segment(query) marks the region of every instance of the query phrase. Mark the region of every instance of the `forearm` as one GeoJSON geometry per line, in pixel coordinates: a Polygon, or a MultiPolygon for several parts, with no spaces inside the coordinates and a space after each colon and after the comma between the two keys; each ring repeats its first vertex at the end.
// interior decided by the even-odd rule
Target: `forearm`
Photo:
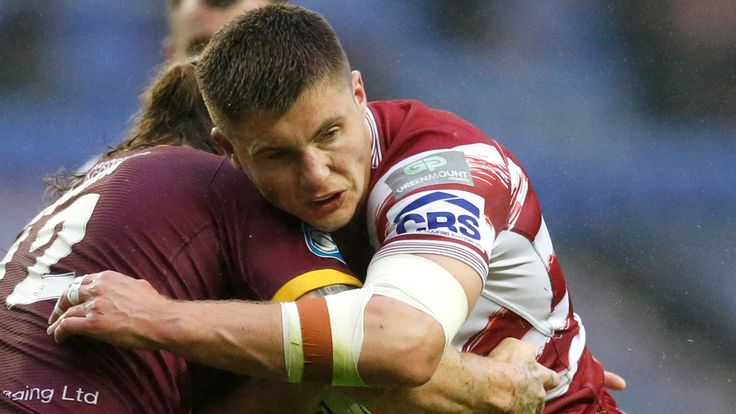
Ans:
{"type": "Polygon", "coordinates": [[[155,339],[159,348],[167,350],[190,360],[247,375],[284,380],[285,375],[280,304],[244,302],[240,301],[218,302],[185,302],[173,301],[163,314],[159,317],[155,335],[155,339]]]}
{"type": "MultiPolygon", "coordinates": [[[[155,347],[169,351],[189,360],[247,375],[282,380],[286,379],[283,332],[281,314],[281,304],[237,301],[223,302],[194,302],[172,301],[152,324],[155,347]]],[[[431,317],[403,303],[381,296],[375,296],[370,299],[366,311],[364,329],[364,339],[358,367],[361,377],[369,385],[386,387],[399,384],[422,384],[430,378],[442,355],[442,332],[438,325],[431,317]]],[[[329,324],[322,330],[330,330],[329,324]]]]}
{"type": "MultiPolygon", "coordinates": [[[[372,287],[294,303],[212,302],[193,302],[173,301],[162,296],[147,282],[110,271],[85,276],[78,285],[69,286],[75,294],[63,293],[51,318],[48,331],[59,343],[70,335],[84,335],[126,348],[153,350],[164,349],[191,360],[247,375],[299,382],[306,381],[340,385],[420,385],[430,379],[441,357],[445,338],[452,336],[466,314],[465,310],[447,312],[447,288],[422,288],[422,282],[428,277],[425,271],[421,280],[404,281],[394,275],[390,265],[384,264],[372,287]],[[448,324],[448,312],[454,327],[445,335],[448,324]],[[73,305],[69,299],[73,296],[78,303],[73,305]]],[[[441,286],[450,285],[463,308],[466,300],[464,290],[446,270],[426,259],[420,259],[420,268],[444,272],[434,277],[441,286]]]]}
{"type": "MultiPolygon", "coordinates": [[[[251,376],[282,380],[286,379],[282,311],[281,304],[238,301],[222,302],[183,302],[173,302],[160,324],[160,347],[190,360],[251,376]]],[[[431,317],[406,304],[381,296],[373,296],[369,301],[365,314],[364,337],[358,370],[367,384],[384,387],[400,384],[413,384],[426,382],[438,364],[442,353],[442,332],[437,323],[431,317]],[[423,375],[416,372],[429,371],[425,380],[417,379],[423,375]]]]}
{"type": "MultiPolygon", "coordinates": [[[[543,407],[544,397],[543,382],[548,387],[557,386],[556,380],[549,382],[551,373],[534,362],[533,353],[529,350],[525,351],[522,342],[506,339],[489,358],[467,353],[460,353],[452,348],[445,353],[434,376],[424,386],[409,388],[356,388],[334,387],[327,404],[331,409],[342,409],[348,405],[334,393],[342,393],[371,409],[383,413],[411,414],[416,413],[487,413],[524,414],[540,413],[543,407]]],[[[296,412],[313,413],[313,409],[324,395],[325,387],[318,384],[283,384],[255,379],[231,397],[212,406],[208,412],[226,413],[231,412],[296,412]]]]}
{"type": "MultiPolygon", "coordinates": [[[[447,352],[432,380],[423,386],[415,388],[354,388],[334,387],[327,404],[335,413],[346,408],[346,401],[334,393],[342,393],[371,409],[383,413],[411,414],[416,413],[464,413],[477,412],[480,407],[487,408],[477,400],[485,396],[474,385],[477,380],[458,352],[452,350],[447,352]]],[[[196,412],[201,413],[229,413],[248,412],[271,413],[314,413],[318,404],[325,396],[328,386],[316,384],[288,384],[253,378],[246,381],[234,392],[196,412]]],[[[482,411],[492,413],[498,411],[482,411]]]]}
{"type": "MultiPolygon", "coordinates": [[[[359,317],[365,308],[356,309],[351,300],[358,294],[363,294],[363,301],[374,300],[366,317],[366,347],[361,358],[363,324],[343,320],[342,325],[346,330],[333,332],[326,307],[303,315],[286,312],[300,305],[236,301],[222,302],[188,302],[171,300],[160,295],[147,281],[136,279],[114,272],[104,272],[98,275],[86,275],[78,288],[79,304],[71,305],[66,292],[61,296],[56,306],[65,311],[51,314],[49,331],[59,343],[71,335],[83,335],[125,348],[148,350],[164,349],[190,360],[247,375],[283,380],[287,379],[286,360],[293,361],[285,355],[284,344],[300,347],[289,356],[302,357],[302,339],[309,346],[328,350],[321,361],[330,365],[328,372],[332,372],[333,354],[331,349],[336,339],[341,346],[340,355],[353,355],[353,367],[372,384],[385,386],[398,383],[425,383],[431,376],[442,352],[442,333],[431,318],[409,306],[381,296],[372,298],[369,291],[343,292],[332,297],[343,297],[342,305],[335,308],[333,314],[339,316],[350,310],[359,317]],[[321,322],[317,327],[313,322],[307,332],[327,333],[320,344],[300,335],[301,319],[321,322]],[[284,338],[284,332],[298,334],[291,338],[284,338]],[[434,331],[435,341],[425,337],[434,331]],[[283,315],[290,315],[285,328],[283,315]],[[359,342],[352,341],[358,334],[361,338],[359,342]],[[431,343],[428,353],[424,350],[431,343]]],[[[335,381],[331,375],[326,375],[309,380],[327,384],[335,381]]],[[[298,302],[303,305],[325,298],[298,302]]],[[[294,382],[301,382],[302,378],[289,378],[294,382]]],[[[314,364],[301,364],[309,370],[314,364]]]]}
{"type": "Polygon", "coordinates": [[[502,413],[501,409],[488,411],[487,397],[487,385],[489,373],[480,371],[474,364],[479,362],[475,359],[481,357],[471,354],[462,354],[451,348],[444,355],[434,375],[428,383],[418,387],[399,387],[388,390],[360,389],[350,389],[345,392],[370,408],[383,413],[463,413],[476,412],[482,408],[489,413],[502,413]]]}
{"type": "Polygon", "coordinates": [[[452,349],[446,352],[435,374],[429,382],[420,387],[408,388],[396,388],[384,398],[384,403],[380,410],[389,413],[423,413],[427,412],[442,413],[475,412],[481,405],[482,394],[480,385],[486,378],[488,374],[483,374],[481,379],[477,376],[478,372],[466,362],[465,356],[452,349]]]}
{"type": "Polygon", "coordinates": [[[515,339],[506,338],[487,358],[469,353],[460,353],[453,349],[446,352],[435,374],[430,381],[420,387],[410,388],[397,388],[381,393],[376,393],[369,390],[352,390],[351,394],[371,408],[387,413],[474,413],[478,412],[489,413],[527,414],[540,413],[544,407],[545,389],[555,388],[559,383],[559,376],[536,362],[534,350],[531,346],[515,339]]]}

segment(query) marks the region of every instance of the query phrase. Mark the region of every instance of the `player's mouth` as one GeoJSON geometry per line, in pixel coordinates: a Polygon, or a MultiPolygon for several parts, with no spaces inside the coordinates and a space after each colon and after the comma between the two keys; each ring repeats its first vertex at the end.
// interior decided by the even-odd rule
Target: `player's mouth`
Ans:
{"type": "Polygon", "coordinates": [[[312,198],[311,204],[322,210],[330,211],[338,208],[342,205],[345,200],[347,196],[347,191],[338,191],[318,197],[312,198]]]}

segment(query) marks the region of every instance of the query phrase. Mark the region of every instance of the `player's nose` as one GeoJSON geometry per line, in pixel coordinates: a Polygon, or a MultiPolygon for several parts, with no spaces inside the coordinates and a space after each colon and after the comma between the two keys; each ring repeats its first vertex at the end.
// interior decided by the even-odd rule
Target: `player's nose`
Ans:
{"type": "Polygon", "coordinates": [[[315,149],[310,149],[301,154],[301,172],[300,176],[301,184],[308,189],[313,190],[318,190],[327,179],[331,172],[331,158],[327,152],[315,149]]]}

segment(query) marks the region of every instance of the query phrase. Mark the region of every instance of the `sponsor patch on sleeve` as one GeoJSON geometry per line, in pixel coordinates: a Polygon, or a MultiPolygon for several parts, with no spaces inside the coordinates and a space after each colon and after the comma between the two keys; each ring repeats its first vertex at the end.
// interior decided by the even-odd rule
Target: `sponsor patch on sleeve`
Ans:
{"type": "Polygon", "coordinates": [[[487,224],[484,212],[484,200],[479,196],[466,192],[448,190],[444,191],[425,192],[413,194],[395,205],[388,212],[388,217],[392,226],[387,238],[393,237],[410,233],[424,233],[463,241],[477,247],[482,251],[489,251],[495,235],[493,228],[487,224]]]}
{"type": "Polygon", "coordinates": [[[436,184],[459,184],[473,186],[473,182],[469,166],[466,161],[464,153],[460,151],[445,151],[432,154],[410,163],[398,169],[389,175],[386,181],[397,201],[414,190],[436,184]]]}
{"type": "Polygon", "coordinates": [[[306,245],[311,252],[317,256],[327,258],[333,258],[344,263],[346,262],[339,251],[338,247],[329,233],[322,231],[302,222],[302,229],[306,245]]]}

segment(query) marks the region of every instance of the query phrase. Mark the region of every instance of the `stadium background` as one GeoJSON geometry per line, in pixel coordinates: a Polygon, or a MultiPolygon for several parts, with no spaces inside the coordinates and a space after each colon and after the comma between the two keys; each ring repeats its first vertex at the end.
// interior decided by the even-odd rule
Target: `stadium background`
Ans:
{"type": "MultiPolygon", "coordinates": [[[[354,66],[363,72],[370,99],[415,98],[466,117],[520,156],[534,181],[577,308],[587,326],[590,347],[608,368],[628,378],[629,390],[616,396],[622,407],[632,413],[732,413],[736,384],[736,136],[736,5],[731,0],[623,2],[561,2],[445,0],[293,1],[323,13],[339,32],[354,66]]],[[[167,29],[163,1],[0,1],[0,252],[4,252],[24,223],[44,205],[42,176],[61,167],[75,168],[123,136],[128,120],[137,107],[136,97],[163,58],[159,44],[167,29]]]]}

